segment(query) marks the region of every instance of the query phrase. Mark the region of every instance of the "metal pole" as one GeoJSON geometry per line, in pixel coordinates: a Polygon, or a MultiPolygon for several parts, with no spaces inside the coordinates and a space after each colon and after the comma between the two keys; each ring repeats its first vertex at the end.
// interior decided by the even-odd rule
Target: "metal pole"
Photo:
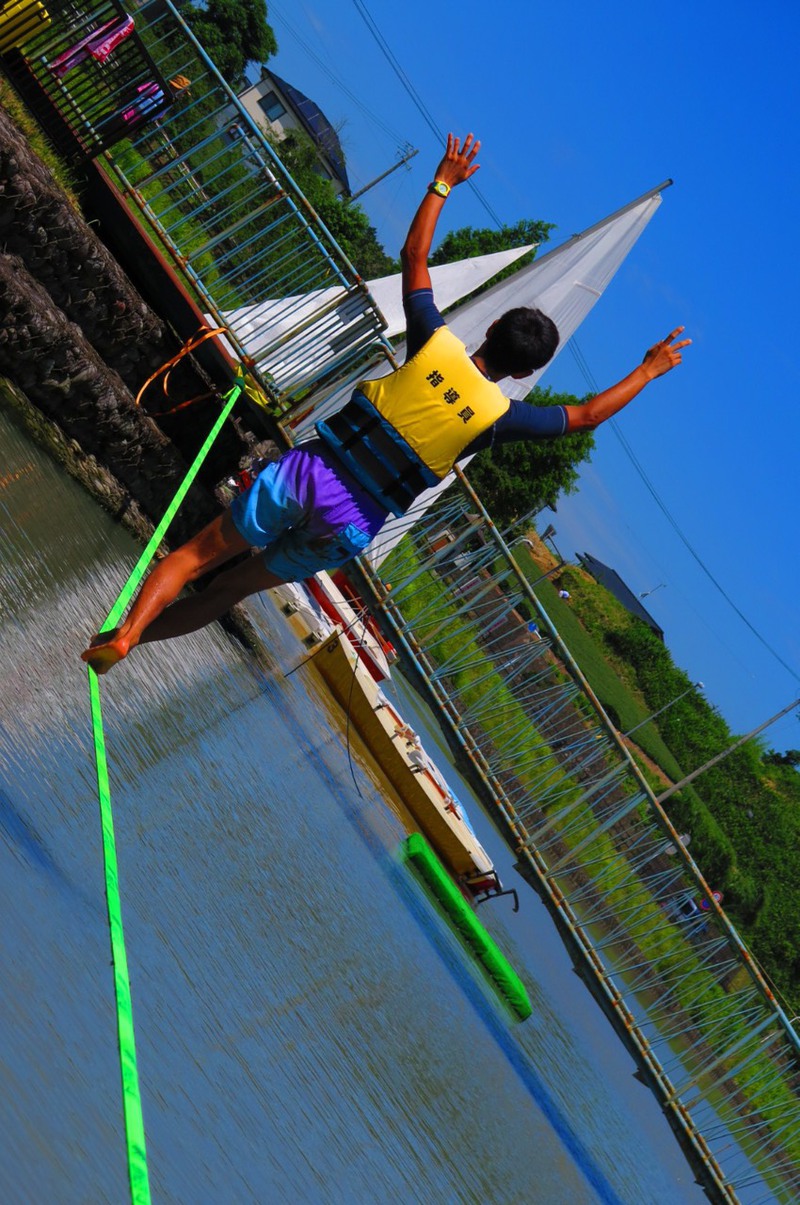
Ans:
{"type": "Polygon", "coordinates": [[[391,167],[378,176],[365,186],[347,198],[347,204],[352,202],[407,162],[418,153],[418,148],[412,148],[407,154],[391,167]]]}
{"type": "Polygon", "coordinates": [[[704,772],[715,765],[766,728],[800,705],[800,698],[798,698],[778,713],[741,738],[728,748],[682,779],[671,787],[657,798],[657,802],[661,804],[676,792],[693,781],[704,772]]]}
{"type": "Polygon", "coordinates": [[[703,689],[703,684],[699,682],[691,685],[683,692],[654,713],[634,726],[622,735],[628,737],[633,733],[646,724],[657,717],[688,694],[695,688],[703,689]]]}

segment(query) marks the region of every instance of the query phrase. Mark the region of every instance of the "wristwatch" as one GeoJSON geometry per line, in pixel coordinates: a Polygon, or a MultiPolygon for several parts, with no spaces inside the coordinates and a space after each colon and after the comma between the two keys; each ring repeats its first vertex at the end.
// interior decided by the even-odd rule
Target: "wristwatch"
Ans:
{"type": "Polygon", "coordinates": [[[433,193],[445,199],[448,197],[452,187],[440,180],[435,180],[428,185],[428,191],[433,193]]]}

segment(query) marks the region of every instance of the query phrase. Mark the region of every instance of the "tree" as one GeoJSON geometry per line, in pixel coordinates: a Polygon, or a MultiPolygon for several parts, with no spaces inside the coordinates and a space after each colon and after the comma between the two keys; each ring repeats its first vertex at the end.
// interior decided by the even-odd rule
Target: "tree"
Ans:
{"type": "Polygon", "coordinates": [[[226,81],[235,89],[243,84],[247,65],[251,62],[263,62],[277,52],[277,41],[273,30],[267,21],[267,9],[264,0],[207,0],[202,8],[192,3],[185,4],[181,10],[191,29],[226,81]]]}
{"type": "Polygon", "coordinates": [[[512,263],[474,292],[475,297],[530,264],[536,256],[538,245],[547,241],[551,230],[555,229],[553,224],[531,219],[521,219],[512,225],[505,225],[498,229],[462,227],[448,233],[430,257],[431,267],[485,254],[489,254],[529,244],[535,244],[534,249],[512,263]]]}
{"type": "MultiPolygon", "coordinates": [[[[498,229],[463,227],[448,233],[430,257],[431,266],[450,263],[462,259],[496,252],[528,244],[541,244],[548,240],[550,231],[555,228],[553,224],[529,219],[521,219],[511,226],[505,225],[498,229]]],[[[535,251],[511,266],[515,272],[525,265],[534,257],[535,251]]]]}
{"type": "Polygon", "coordinates": [[[769,765],[790,766],[796,769],[800,768],[800,750],[793,749],[789,749],[784,752],[771,750],[763,755],[763,762],[769,765]]]}
{"type": "Polygon", "coordinates": [[[360,205],[344,200],[337,195],[332,181],[320,173],[320,163],[316,148],[310,136],[300,129],[292,129],[278,142],[268,130],[264,132],[273,143],[277,154],[307,199],[362,277],[366,279],[377,278],[397,270],[395,263],[387,256],[367,215],[360,205]]]}
{"type": "MultiPolygon", "coordinates": [[[[594,445],[593,432],[581,430],[554,440],[526,441],[498,447],[483,453],[469,464],[467,475],[496,523],[507,526],[529,511],[552,504],[560,493],[571,493],[575,491],[578,478],[578,465],[589,459],[594,445]]],[[[533,405],[580,405],[582,399],[535,386],[525,400],[533,405]]]]}

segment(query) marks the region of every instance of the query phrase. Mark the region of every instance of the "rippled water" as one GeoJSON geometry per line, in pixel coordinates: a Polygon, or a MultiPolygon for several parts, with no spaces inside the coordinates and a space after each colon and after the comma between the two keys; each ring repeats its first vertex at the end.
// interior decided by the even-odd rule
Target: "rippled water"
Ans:
{"type": "MultiPolygon", "coordinates": [[[[153,1200],[190,1203],[277,1202],[692,1202],[702,1197],[651,1095],[632,1078],[633,1065],[578,980],[540,903],[519,880],[523,909],[515,916],[507,899],[482,909],[482,916],[522,974],[534,1003],[534,1016],[521,1026],[510,1023],[396,857],[405,828],[354,749],[352,778],[342,723],[322,698],[323,687],[311,668],[285,677],[303,653],[268,600],[251,608],[275,653],[275,668],[267,674],[218,629],[141,651],[103,681],[102,691],[153,1200]]],[[[1,416],[0,715],[3,1001],[0,1198],[4,1202],[125,1202],[127,1191],[114,1011],[86,674],[76,655],[109,608],[139,553],[132,540],[1,416]]],[[[512,884],[511,857],[475,803],[469,807],[479,835],[512,884]]],[[[425,711],[401,684],[402,708],[425,730],[425,711]]]]}

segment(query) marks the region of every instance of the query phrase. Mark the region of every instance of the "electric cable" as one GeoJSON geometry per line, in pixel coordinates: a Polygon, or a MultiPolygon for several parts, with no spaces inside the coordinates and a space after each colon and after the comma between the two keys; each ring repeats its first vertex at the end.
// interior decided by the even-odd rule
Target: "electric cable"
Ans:
{"type": "MultiPolygon", "coordinates": [[[[625,454],[653,500],[698,566],[735,613],[760,643],[791,676],[795,681],[800,681],[800,675],[770,643],[747,617],[714,574],[687,536],[661,496],[616,420],[612,418],[608,424],[619,442],[625,454]]],[[[582,352],[573,336],[568,343],[571,352],[590,389],[595,393],[600,391],[582,352]]]]}
{"type": "Polygon", "coordinates": [[[295,39],[328,79],[335,84],[370,121],[400,147],[407,141],[381,119],[374,109],[364,103],[332,69],[329,64],[312,48],[308,42],[286,17],[282,7],[271,0],[270,7],[270,14],[276,14],[291,36],[295,39]]]}
{"type": "MultiPolygon", "coordinates": [[[[442,145],[446,141],[446,137],[397,59],[383,35],[362,0],[353,0],[355,7],[384,56],[428,126],[442,145]]],[[[499,229],[503,227],[504,223],[485,197],[472,178],[468,182],[478,200],[499,229]]]]}

